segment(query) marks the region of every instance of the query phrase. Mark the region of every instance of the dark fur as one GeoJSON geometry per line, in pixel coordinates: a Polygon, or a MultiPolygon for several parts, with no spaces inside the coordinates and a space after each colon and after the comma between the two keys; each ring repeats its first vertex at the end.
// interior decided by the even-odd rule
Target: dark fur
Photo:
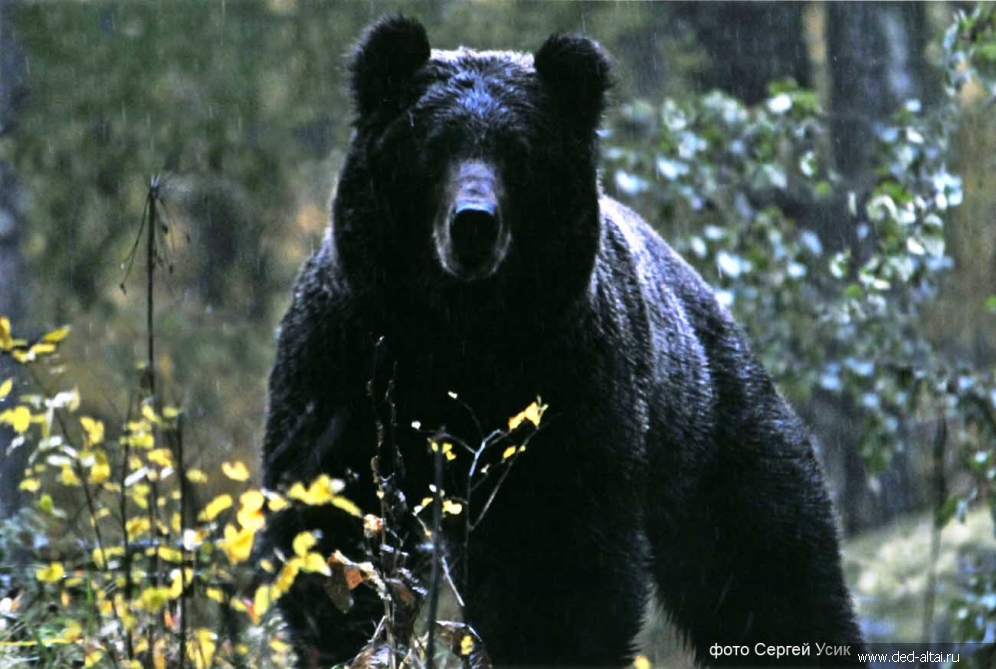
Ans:
{"type": "MultiPolygon", "coordinates": [[[[415,21],[393,17],[368,30],[351,60],[357,129],[334,199],[332,227],[322,247],[303,269],[281,330],[264,447],[265,486],[272,487],[325,472],[351,480],[347,494],[368,511],[379,512],[369,472],[377,442],[368,390],[375,341],[385,336],[396,364],[398,440],[407,468],[408,498],[422,499],[430,481],[424,436],[406,427],[414,420],[475,439],[474,426],[447,391],[475,409],[485,430],[498,427],[540,394],[550,408],[541,430],[502,488],[486,521],[471,538],[469,616],[497,662],[528,664],[618,664],[628,662],[652,581],[668,613],[688,635],[700,660],[708,663],[711,644],[861,643],[841,571],[832,511],[808,435],[749,349],[745,336],[699,276],[636,214],[598,193],[595,132],[609,83],[609,63],[595,43],[577,36],[552,36],[534,58],[508,53],[451,52],[430,58],[424,29],[415,21]],[[442,177],[453,160],[480,156],[495,163],[508,193],[504,214],[512,227],[512,248],[494,277],[462,282],[441,271],[430,238],[442,177]]],[[[363,594],[347,619],[318,588],[303,586],[284,599],[283,609],[301,648],[313,648],[324,661],[349,659],[367,641],[382,610],[375,599],[363,594]]],[[[338,511],[274,517],[269,538],[286,546],[297,531],[318,526],[324,531],[323,549],[340,548],[358,558],[359,530],[338,511]]]]}

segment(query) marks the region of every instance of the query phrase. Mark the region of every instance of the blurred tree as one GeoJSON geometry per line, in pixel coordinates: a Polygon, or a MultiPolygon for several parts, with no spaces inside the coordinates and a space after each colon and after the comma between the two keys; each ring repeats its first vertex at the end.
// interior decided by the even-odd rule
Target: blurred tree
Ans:
{"type": "MultiPolygon", "coordinates": [[[[0,157],[0,316],[5,316],[19,323],[24,316],[27,298],[28,278],[22,253],[23,206],[20,201],[20,187],[13,166],[0,157]]],[[[18,121],[26,98],[25,56],[13,34],[13,0],[0,0],[0,141],[9,142],[12,135],[16,133],[18,121]]],[[[13,431],[4,424],[0,429],[0,517],[7,517],[19,507],[19,484],[24,466],[26,449],[12,449],[13,431]]],[[[0,382],[15,377],[15,365],[0,355],[0,382]]]]}
{"type": "MultiPolygon", "coordinates": [[[[874,230],[864,215],[864,204],[878,180],[873,164],[880,134],[891,124],[892,115],[909,103],[916,108],[937,91],[925,54],[929,33],[925,4],[912,2],[880,3],[828,3],[826,27],[828,69],[830,77],[830,127],[833,155],[843,183],[818,230],[825,244],[832,249],[849,248],[857,259],[867,258],[874,250],[874,230]]],[[[888,494],[877,495],[868,487],[868,472],[856,447],[861,433],[857,407],[848,406],[845,399],[824,397],[820,403],[823,416],[813,416],[820,421],[827,449],[838,457],[843,468],[839,493],[846,529],[850,532],[881,523],[926,501],[916,493],[916,478],[906,454],[898,452],[883,474],[880,488],[888,494]]]]}
{"type": "Polygon", "coordinates": [[[848,5],[829,3],[827,10],[827,54],[831,85],[831,130],[837,167],[851,189],[865,195],[876,180],[871,165],[877,134],[908,100],[927,101],[935,91],[925,51],[929,35],[926,6],[922,3],[897,2],[893,3],[856,3],[848,5]]]}
{"type": "MultiPolygon", "coordinates": [[[[319,3],[274,1],[184,5],[181,12],[146,3],[39,5],[6,3],[30,62],[32,106],[19,115],[17,142],[0,141],[2,154],[16,170],[31,201],[16,229],[35,289],[30,322],[47,326],[70,322],[88,333],[71,341],[70,358],[87,367],[83,378],[102,389],[134,370],[136,334],[143,328],[135,276],[120,295],[121,266],[136,235],[149,174],[167,169],[166,251],[174,269],[157,298],[164,356],[164,379],[184,388],[191,414],[212,417],[191,427],[212,457],[255,447],[275,324],[289,293],[290,279],[327,225],[326,201],[348,137],[351,112],[341,58],[369,20],[400,9],[425,21],[433,46],[534,50],[551,31],[582,31],[600,40],[617,58],[620,103],[634,94],[690,100],[692,88],[718,86],[751,103],[760,101],[772,79],[791,77],[806,85],[814,78],[802,30],[804,17],[826,16],[837,158],[863,194],[877,179],[860,151],[870,151],[875,127],[883,127],[905,96],[929,90],[929,72],[923,64],[924,10],[916,5],[803,6],[789,3],[555,3],[423,2],[319,3]]],[[[862,225],[848,214],[847,186],[813,192],[791,176],[786,183],[760,180],[760,187],[744,189],[748,207],[759,211],[772,202],[802,229],[816,231],[827,255],[853,244],[862,225]]],[[[836,463],[859,441],[860,409],[832,406],[816,397],[804,410],[836,463]]],[[[850,453],[851,491],[861,500],[843,505],[847,516],[874,515],[857,454],[850,453]]],[[[674,235],[696,224],[692,218],[673,215],[674,235]]],[[[740,210],[733,209],[710,223],[732,224],[740,210]]],[[[903,493],[894,507],[917,501],[903,493]]],[[[104,405],[123,412],[117,397],[104,405]]]]}
{"type": "Polygon", "coordinates": [[[767,99],[769,83],[790,77],[803,87],[811,87],[811,69],[803,26],[804,3],[784,2],[692,2],[678,4],[677,17],[691,23],[698,40],[709,56],[702,70],[693,74],[693,79],[702,90],[718,88],[751,105],[767,99]]]}

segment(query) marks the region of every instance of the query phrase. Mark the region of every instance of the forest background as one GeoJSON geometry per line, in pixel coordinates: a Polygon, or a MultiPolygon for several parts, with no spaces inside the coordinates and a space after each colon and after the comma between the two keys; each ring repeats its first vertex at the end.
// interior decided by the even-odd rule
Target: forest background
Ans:
{"type": "MultiPolygon", "coordinates": [[[[533,50],[553,31],[579,31],[600,40],[614,56],[619,81],[603,132],[603,187],[639,211],[706,276],[746,328],[783,391],[813,427],[842,521],[848,575],[870,640],[996,641],[996,543],[993,532],[996,418],[996,233],[994,199],[996,23],[990,8],[960,3],[313,3],[292,1],[197,3],[19,3],[2,0],[0,4],[0,313],[29,344],[8,346],[0,357],[0,413],[0,506],[4,515],[2,632],[12,643],[23,640],[27,591],[40,601],[55,595],[51,581],[22,586],[41,564],[70,564],[88,532],[67,530],[79,517],[53,517],[51,504],[69,507],[80,491],[60,490],[46,501],[44,467],[57,412],[82,413],[109,426],[107,439],[128,439],[138,391],[155,372],[159,422],[171,406],[183,412],[185,450],[179,466],[206,472],[243,462],[254,481],[277,323],[287,305],[295,272],[319,243],[351,128],[342,57],[368,22],[399,9],[425,22],[434,46],[533,50]],[[155,231],[154,355],[149,368],[143,224],[155,231]],[[12,413],[20,406],[50,426],[50,433],[35,434],[12,413]],[[153,174],[158,215],[150,222],[147,209],[153,174]]],[[[242,475],[212,477],[200,493],[203,502],[240,489],[242,475]]],[[[56,614],[43,619],[65,638],[65,625],[56,614]]]]}

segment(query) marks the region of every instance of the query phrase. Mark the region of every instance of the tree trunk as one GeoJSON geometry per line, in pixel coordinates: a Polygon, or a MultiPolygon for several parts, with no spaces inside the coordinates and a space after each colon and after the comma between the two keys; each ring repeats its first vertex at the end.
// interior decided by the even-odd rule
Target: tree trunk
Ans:
{"type": "Polygon", "coordinates": [[[891,115],[910,99],[922,100],[930,82],[924,52],[928,36],[925,5],[918,3],[829,3],[827,21],[827,54],[831,85],[831,131],[836,164],[841,173],[859,194],[865,194],[875,184],[871,161],[875,148],[876,131],[889,122],[891,115]]]}
{"type": "Polygon", "coordinates": [[[696,82],[704,89],[719,88],[749,104],[754,104],[767,98],[769,83],[778,79],[793,78],[802,86],[811,86],[811,69],[803,28],[803,4],[790,2],[709,2],[683,4],[685,18],[693,23],[697,39],[709,55],[709,63],[696,82]]]}
{"type": "MultiPolygon", "coordinates": [[[[9,317],[14,326],[23,330],[26,300],[25,290],[27,275],[20,244],[23,221],[19,197],[19,186],[12,166],[0,159],[0,278],[0,314],[9,317]]],[[[20,111],[26,98],[25,59],[12,34],[13,1],[0,0],[0,141],[10,141],[10,136],[15,132],[20,111]]],[[[0,426],[0,518],[10,517],[20,506],[18,485],[21,480],[27,452],[25,448],[11,449],[13,434],[8,426],[0,426]]],[[[17,379],[15,366],[9,358],[0,356],[0,383],[9,378],[17,379]]]]}
{"type": "MultiPolygon", "coordinates": [[[[857,204],[857,217],[841,215],[827,221],[827,227],[819,231],[830,249],[849,248],[856,259],[866,258],[873,252],[874,236],[864,217],[864,204],[877,181],[873,163],[879,130],[890,123],[892,115],[910,99],[925,100],[935,84],[924,55],[928,34],[926,7],[919,3],[827,3],[827,62],[830,79],[831,136],[836,166],[843,179],[843,191],[837,195],[840,203],[853,194],[857,204]]],[[[843,491],[839,503],[848,533],[883,523],[917,505],[915,464],[905,457],[896,457],[878,479],[890,488],[887,495],[872,492],[867,483],[867,472],[857,449],[860,419],[845,419],[842,442],[847,444],[843,457],[843,478],[836,487],[843,491]]],[[[844,410],[841,405],[825,409],[832,413],[844,410]]],[[[836,209],[842,213],[847,209],[841,204],[836,209]]]]}

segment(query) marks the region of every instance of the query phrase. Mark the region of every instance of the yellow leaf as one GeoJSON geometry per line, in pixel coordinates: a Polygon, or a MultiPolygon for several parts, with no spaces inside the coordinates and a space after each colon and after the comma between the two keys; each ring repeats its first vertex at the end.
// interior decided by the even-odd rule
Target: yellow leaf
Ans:
{"type": "Polygon", "coordinates": [[[8,379],[1,384],[0,385],[0,399],[2,399],[9,395],[13,385],[13,379],[8,379]]]}
{"type": "Polygon", "coordinates": [[[202,470],[195,468],[187,470],[186,474],[187,480],[193,483],[205,483],[209,480],[207,476],[202,470]]]}
{"type": "Polygon", "coordinates": [[[101,450],[94,451],[94,462],[90,469],[89,482],[93,484],[100,484],[106,482],[110,476],[110,466],[106,454],[101,450]]]}
{"type": "Polygon", "coordinates": [[[48,566],[37,569],[35,573],[36,579],[42,582],[49,583],[53,583],[61,580],[65,573],[65,570],[62,564],[57,562],[52,562],[48,566]]]}
{"type": "Polygon", "coordinates": [[[140,508],[144,510],[147,510],[149,506],[148,497],[152,488],[146,483],[133,483],[128,491],[129,498],[140,508]]]}
{"type": "Polygon", "coordinates": [[[74,643],[82,639],[83,633],[82,627],[80,623],[74,620],[70,620],[62,634],[62,637],[69,643],[74,643]]]}
{"type": "Polygon", "coordinates": [[[159,557],[168,562],[180,564],[183,560],[183,555],[181,551],[167,546],[158,546],[158,553],[159,557]]]}
{"type": "Polygon", "coordinates": [[[128,538],[132,540],[136,539],[150,531],[151,527],[149,519],[144,516],[137,516],[129,519],[126,523],[126,530],[128,538]]]}
{"type": "Polygon", "coordinates": [[[163,417],[170,420],[177,418],[180,414],[181,410],[176,407],[170,406],[166,406],[163,410],[163,417]]]}
{"type": "Polygon", "coordinates": [[[360,509],[351,501],[341,496],[335,496],[331,501],[333,506],[346,512],[355,517],[359,518],[363,515],[360,509]]]}
{"type": "Polygon", "coordinates": [[[104,651],[100,646],[92,646],[87,649],[84,659],[84,667],[93,667],[98,666],[98,664],[103,657],[104,651]]]}
{"type": "Polygon", "coordinates": [[[42,337],[42,341],[55,344],[60,342],[66,338],[70,332],[70,327],[66,326],[49,332],[42,337]]]}
{"type": "Polygon", "coordinates": [[[89,448],[104,441],[105,428],[103,423],[88,416],[81,416],[80,421],[81,425],[84,430],[86,437],[86,444],[89,448]]]}
{"type": "Polygon", "coordinates": [[[413,513],[418,514],[420,513],[425,509],[430,507],[434,503],[434,498],[430,497],[426,497],[421,500],[421,502],[413,508],[413,513]]]}
{"type": "Polygon", "coordinates": [[[257,511],[262,509],[266,499],[263,493],[258,490],[253,489],[243,492],[240,496],[240,504],[243,509],[254,511],[257,511]]]}
{"type": "Polygon", "coordinates": [[[212,666],[214,656],[216,649],[216,634],[210,630],[203,628],[198,628],[194,633],[194,639],[188,642],[186,652],[188,657],[193,663],[196,669],[203,669],[212,666]]]}
{"type": "Polygon", "coordinates": [[[271,586],[264,585],[257,588],[254,595],[251,613],[254,624],[258,624],[262,616],[269,610],[271,603],[271,586]]]}
{"type": "Polygon", "coordinates": [[[266,523],[266,517],[262,507],[256,508],[247,507],[243,506],[237,513],[237,520],[242,527],[248,530],[257,531],[262,529],[266,523]]]}
{"type": "Polygon", "coordinates": [[[233,503],[232,497],[227,494],[221,494],[216,497],[206,505],[199,515],[200,521],[212,521],[222,512],[231,507],[233,503]]]}
{"type": "Polygon", "coordinates": [[[168,602],[170,598],[170,592],[169,588],[163,587],[149,587],[142,591],[135,606],[153,613],[160,611],[168,602]]]}
{"type": "Polygon", "coordinates": [[[323,473],[315,479],[306,490],[301,482],[294,483],[288,491],[287,496],[292,499],[296,499],[307,505],[317,506],[333,502],[333,498],[344,488],[344,483],[340,480],[334,479],[323,473]]]}
{"type": "Polygon", "coordinates": [[[19,434],[23,434],[29,427],[31,420],[31,413],[25,406],[18,406],[14,408],[6,410],[0,413],[0,423],[8,423],[14,431],[19,434]]]}
{"type": "Polygon", "coordinates": [[[42,342],[32,345],[28,354],[41,355],[47,355],[55,352],[56,348],[54,344],[42,342]]]}
{"type": "Polygon", "coordinates": [[[267,505],[270,510],[276,512],[284,509],[289,506],[288,502],[280,495],[268,491],[264,494],[267,498],[267,505]]]}
{"type": "Polygon", "coordinates": [[[24,478],[19,485],[19,489],[22,490],[33,493],[36,492],[40,489],[40,483],[39,479],[35,478],[24,478]]]}
{"type": "Polygon", "coordinates": [[[508,459],[516,453],[517,449],[518,448],[514,445],[508,447],[503,451],[502,458],[504,460],[508,459]]]}
{"type": "Polygon", "coordinates": [[[0,317],[0,350],[9,351],[13,346],[13,341],[10,328],[10,320],[6,317],[0,317]]]}
{"type": "Polygon", "coordinates": [[[430,441],[430,448],[432,452],[442,451],[447,461],[452,461],[456,459],[456,455],[453,450],[453,443],[445,442],[441,445],[434,441],[430,441]]]}
{"type": "Polygon", "coordinates": [[[162,644],[157,643],[153,651],[153,669],[167,669],[167,663],[166,652],[162,644]]]}
{"type": "Polygon", "coordinates": [[[633,669],[651,669],[652,665],[650,661],[645,655],[639,655],[634,658],[633,665],[632,664],[633,669]]]}
{"type": "Polygon", "coordinates": [[[157,448],[149,451],[146,457],[148,461],[162,468],[171,467],[173,464],[172,454],[169,449],[163,448],[157,448]]]}
{"type": "Polygon", "coordinates": [[[159,423],[160,419],[155,412],[154,408],[149,404],[147,403],[142,405],[141,414],[143,418],[151,423],[159,423]]]}
{"type": "Polygon", "coordinates": [[[143,449],[151,449],[155,444],[154,436],[149,432],[136,432],[127,437],[125,441],[132,446],[143,449]]]}
{"type": "Polygon", "coordinates": [[[206,596],[210,599],[216,602],[221,603],[225,602],[226,598],[222,590],[218,588],[212,587],[208,587],[205,591],[206,596]]]}
{"type": "Polygon", "coordinates": [[[231,564],[237,564],[243,562],[248,559],[253,547],[255,532],[245,529],[236,531],[235,527],[230,524],[225,526],[224,535],[225,539],[218,544],[225,553],[231,564]]]}
{"type": "Polygon", "coordinates": [[[311,552],[303,556],[300,568],[302,571],[322,574],[326,576],[331,576],[331,570],[323,557],[319,553],[311,552]]]}
{"type": "Polygon", "coordinates": [[[473,651],[475,646],[473,637],[469,634],[465,634],[461,639],[460,650],[460,656],[466,656],[470,655],[473,651]]]}
{"type": "Polygon", "coordinates": [[[539,426],[543,414],[547,408],[547,405],[541,405],[535,400],[525,409],[514,417],[510,418],[508,422],[509,430],[514,430],[525,421],[529,421],[535,426],[539,426]]]}
{"type": "Polygon", "coordinates": [[[249,479],[250,473],[244,463],[240,461],[230,462],[226,461],[221,464],[222,471],[225,476],[235,481],[243,482],[249,479]]]}
{"type": "Polygon", "coordinates": [[[81,481],[73,470],[69,464],[62,466],[60,477],[60,482],[65,486],[72,487],[81,485],[81,481]]]}
{"type": "Polygon", "coordinates": [[[178,599],[182,596],[184,588],[191,584],[193,576],[193,572],[191,568],[185,568],[181,573],[181,569],[173,569],[170,574],[171,578],[169,597],[174,600],[178,599]]]}
{"type": "Polygon", "coordinates": [[[301,562],[299,558],[292,558],[282,567],[280,572],[275,580],[273,587],[277,597],[288,592],[298,574],[301,562]]]}
{"type": "Polygon", "coordinates": [[[312,532],[301,532],[294,537],[292,544],[294,553],[299,557],[303,557],[316,545],[317,540],[312,532]]]}
{"type": "Polygon", "coordinates": [[[443,501],[443,510],[444,514],[455,515],[459,515],[462,511],[463,508],[461,503],[455,502],[451,500],[447,499],[443,501]]]}
{"type": "Polygon", "coordinates": [[[287,498],[293,499],[307,503],[306,500],[307,496],[307,492],[302,483],[300,482],[294,482],[287,492],[287,498]]]}

